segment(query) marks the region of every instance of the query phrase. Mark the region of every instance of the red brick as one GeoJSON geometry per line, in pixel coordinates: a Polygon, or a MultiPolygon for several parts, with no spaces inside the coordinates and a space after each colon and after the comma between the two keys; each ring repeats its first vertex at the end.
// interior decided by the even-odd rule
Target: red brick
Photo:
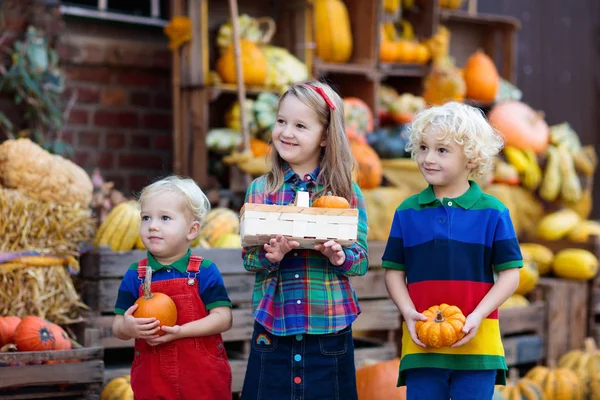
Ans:
{"type": "Polygon", "coordinates": [[[150,148],[150,143],[151,143],[149,135],[145,135],[141,134],[143,135],[132,135],[131,148],[135,149],[140,148],[145,149],[150,148]]]}
{"type": "Polygon", "coordinates": [[[115,157],[114,153],[110,152],[101,152],[96,158],[96,163],[95,167],[102,168],[111,168],[115,167],[115,157]]]}
{"type": "MultiPolygon", "coordinates": [[[[120,173],[116,174],[106,173],[108,174],[103,174],[103,175],[105,182],[112,182],[114,183],[114,187],[118,190],[123,190],[125,187],[125,177],[120,173]]],[[[123,194],[127,195],[127,192],[123,194]]]]}
{"type": "Polygon", "coordinates": [[[129,111],[119,111],[102,109],[96,112],[94,116],[94,126],[103,126],[123,128],[128,127],[137,127],[139,123],[139,119],[137,113],[129,111]]]}
{"type": "Polygon", "coordinates": [[[141,191],[144,187],[150,183],[149,178],[147,175],[133,175],[129,177],[128,181],[129,183],[129,187],[132,191],[137,192],[141,191]]]}
{"type": "Polygon", "coordinates": [[[72,159],[72,161],[81,167],[85,169],[94,167],[91,158],[92,152],[87,150],[77,149],[76,148],[75,154],[72,159]]]}
{"type": "Polygon", "coordinates": [[[171,108],[172,104],[172,100],[171,95],[161,94],[163,93],[157,93],[154,99],[154,106],[159,109],[166,109],[171,108]]]}
{"type": "Polygon", "coordinates": [[[150,155],[142,153],[137,153],[133,154],[123,154],[119,155],[118,162],[118,168],[137,168],[158,169],[162,168],[162,158],[156,155],[150,155]]]}
{"type": "Polygon", "coordinates": [[[172,120],[172,116],[169,114],[148,113],[143,116],[142,121],[142,127],[146,128],[166,130],[171,128],[172,120]]]}
{"type": "Polygon", "coordinates": [[[171,69],[172,57],[172,52],[159,50],[154,52],[152,56],[152,67],[159,68],[167,69],[171,69]]]}
{"type": "Polygon", "coordinates": [[[71,131],[63,130],[61,133],[61,138],[63,141],[68,143],[72,145],[75,145],[77,135],[75,132],[71,131]]]}
{"type": "Polygon", "coordinates": [[[147,92],[132,92],[130,96],[130,103],[135,106],[146,107],[150,106],[151,103],[150,98],[151,100],[151,94],[147,92]]]}
{"type": "Polygon", "coordinates": [[[125,70],[120,70],[115,73],[115,82],[120,85],[124,85],[130,87],[162,88],[167,87],[167,83],[169,78],[168,74],[158,74],[146,71],[131,69],[127,69],[125,70]]]}
{"type": "Polygon", "coordinates": [[[67,80],[83,82],[91,82],[108,84],[111,79],[111,74],[109,69],[105,67],[96,67],[74,66],[70,66],[66,68],[67,80]]]}
{"type": "Polygon", "coordinates": [[[77,92],[76,102],[83,103],[98,103],[100,96],[100,89],[97,87],[75,87],[70,89],[70,92],[77,92]]]}
{"type": "Polygon", "coordinates": [[[154,142],[153,146],[155,149],[166,150],[171,150],[173,145],[173,139],[171,135],[170,134],[168,135],[156,135],[154,138],[154,142]]]}
{"type": "Polygon", "coordinates": [[[107,134],[105,139],[106,147],[107,149],[116,148],[122,148],[125,146],[126,142],[126,138],[124,133],[114,132],[112,132],[107,134]]]}
{"type": "Polygon", "coordinates": [[[80,146],[84,146],[89,147],[96,148],[100,147],[101,137],[100,133],[96,131],[91,131],[85,132],[79,132],[78,137],[80,146]]]}
{"type": "Polygon", "coordinates": [[[127,93],[124,89],[118,88],[104,88],[102,95],[102,104],[106,105],[117,106],[121,106],[127,104],[127,93]]]}
{"type": "Polygon", "coordinates": [[[74,108],[70,112],[68,122],[69,124],[78,125],[87,125],[89,120],[89,113],[87,110],[74,108]]]}

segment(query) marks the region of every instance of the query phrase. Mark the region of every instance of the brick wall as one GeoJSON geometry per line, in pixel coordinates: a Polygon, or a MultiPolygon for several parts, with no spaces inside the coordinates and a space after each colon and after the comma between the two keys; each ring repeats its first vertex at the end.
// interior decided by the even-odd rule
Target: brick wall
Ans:
{"type": "Polygon", "coordinates": [[[70,17],[65,17],[66,30],[61,35],[59,50],[67,81],[67,97],[76,90],[78,99],[71,112],[64,134],[64,139],[71,143],[75,150],[74,162],[89,171],[96,167],[100,168],[105,178],[114,181],[117,187],[127,194],[140,189],[152,179],[172,172],[171,137],[172,114],[171,110],[170,55],[162,29],[70,17]]]}

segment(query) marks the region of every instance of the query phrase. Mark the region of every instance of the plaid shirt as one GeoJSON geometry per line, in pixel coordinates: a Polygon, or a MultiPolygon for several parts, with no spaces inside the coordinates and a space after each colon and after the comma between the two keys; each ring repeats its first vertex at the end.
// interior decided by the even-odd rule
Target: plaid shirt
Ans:
{"type": "MultiPolygon", "coordinates": [[[[353,183],[353,195],[350,207],[359,209],[359,218],[357,243],[343,249],[347,258],[341,266],[334,266],[329,259],[317,251],[305,249],[292,249],[279,263],[272,263],[265,256],[266,252],[261,245],[243,249],[244,268],[256,274],[253,296],[253,306],[255,319],[270,332],[279,336],[299,334],[325,334],[339,331],[352,323],[360,312],[359,304],[348,277],[354,275],[365,275],[368,268],[367,227],[367,219],[363,196],[358,186],[353,183]]],[[[286,171],[283,185],[276,193],[270,194],[266,192],[266,177],[262,176],[251,183],[246,195],[246,203],[287,205],[294,200],[296,191],[301,190],[315,192],[321,188],[316,184],[319,168],[301,179],[288,165],[286,171]]]]}

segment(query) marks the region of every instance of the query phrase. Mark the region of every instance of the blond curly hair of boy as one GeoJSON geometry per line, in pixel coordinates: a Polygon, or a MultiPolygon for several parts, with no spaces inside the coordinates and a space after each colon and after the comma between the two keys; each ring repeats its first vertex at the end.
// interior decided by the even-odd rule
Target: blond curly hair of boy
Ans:
{"type": "Polygon", "coordinates": [[[495,131],[489,123],[481,110],[468,105],[456,102],[449,102],[442,105],[429,108],[418,113],[411,124],[409,140],[405,149],[411,153],[414,160],[426,133],[426,131],[436,134],[438,139],[445,143],[450,143],[451,140],[463,147],[465,156],[477,166],[471,172],[471,176],[481,177],[492,168],[494,158],[503,147],[503,140],[495,131]]]}

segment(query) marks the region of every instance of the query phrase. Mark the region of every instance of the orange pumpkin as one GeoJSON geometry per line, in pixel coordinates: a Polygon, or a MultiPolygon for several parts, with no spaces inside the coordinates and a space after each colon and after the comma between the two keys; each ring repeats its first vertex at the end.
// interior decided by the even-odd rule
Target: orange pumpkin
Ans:
{"type": "Polygon", "coordinates": [[[271,147],[270,146],[268,142],[264,141],[253,137],[251,138],[250,139],[250,148],[252,153],[255,157],[259,157],[264,156],[268,153],[271,147]]]}
{"type": "Polygon", "coordinates": [[[357,391],[359,400],[379,399],[392,400],[406,400],[406,386],[400,387],[396,387],[400,361],[399,357],[391,360],[364,366],[357,369],[356,374],[357,391]]]}
{"type": "Polygon", "coordinates": [[[429,105],[440,105],[450,101],[463,101],[466,94],[466,85],[462,74],[458,68],[451,66],[434,65],[431,71],[424,80],[424,90],[422,96],[429,105]]]}
{"type": "MultiPolygon", "coordinates": [[[[260,85],[264,84],[266,78],[267,62],[263,53],[256,44],[243,38],[240,43],[241,49],[241,60],[245,85],[260,85]]],[[[237,78],[233,45],[230,45],[226,52],[218,59],[216,67],[217,72],[224,83],[237,83],[237,78]]]]}
{"type": "Polygon", "coordinates": [[[72,344],[68,335],[63,329],[63,328],[56,324],[50,324],[50,330],[55,339],[55,350],[68,350],[72,349],[72,344]]]}
{"type": "Polygon", "coordinates": [[[385,62],[392,63],[398,60],[398,46],[394,42],[387,40],[382,40],[380,44],[379,55],[380,61],[385,62]]]}
{"type": "Polygon", "coordinates": [[[544,119],[543,114],[535,111],[526,104],[519,101],[506,101],[494,106],[490,112],[488,117],[491,124],[504,138],[506,146],[512,146],[524,150],[532,150],[538,154],[543,153],[547,148],[549,144],[549,128],[544,119]]]}
{"type": "Polygon", "coordinates": [[[352,140],[350,143],[350,147],[353,155],[358,163],[358,183],[361,188],[366,189],[372,189],[380,186],[383,178],[383,173],[381,161],[378,155],[370,145],[359,140],[352,140]]]}
{"type": "Polygon", "coordinates": [[[469,57],[463,70],[463,74],[466,85],[466,94],[468,98],[479,101],[486,102],[491,102],[495,99],[499,84],[499,75],[495,65],[491,58],[481,51],[478,50],[469,57]]]}
{"type": "Polygon", "coordinates": [[[350,205],[347,199],[337,196],[333,196],[330,191],[327,194],[320,197],[315,200],[312,205],[313,207],[322,208],[350,208],[350,205]]]}
{"type": "Polygon", "coordinates": [[[18,326],[15,332],[15,343],[19,351],[37,351],[54,350],[56,341],[51,329],[49,322],[42,318],[35,316],[26,316],[18,326]]]}
{"type": "MultiPolygon", "coordinates": [[[[146,268],[146,275],[144,281],[144,295],[138,299],[135,303],[139,306],[132,315],[136,318],[156,318],[160,323],[160,327],[165,326],[172,326],[176,324],[177,320],[177,309],[175,303],[168,295],[159,292],[153,293],[151,290],[152,268],[148,266],[146,268]]],[[[166,332],[159,330],[157,335],[162,335],[166,332]]]]}
{"type": "Polygon", "coordinates": [[[21,321],[20,317],[12,316],[6,316],[4,317],[0,317],[0,347],[9,344],[14,343],[15,336],[15,332],[17,328],[21,321]]]}
{"type": "Polygon", "coordinates": [[[424,315],[428,317],[428,321],[417,321],[416,328],[419,340],[429,347],[435,348],[452,345],[466,335],[462,331],[466,319],[459,307],[444,304],[433,306],[423,312],[424,315]]]}

